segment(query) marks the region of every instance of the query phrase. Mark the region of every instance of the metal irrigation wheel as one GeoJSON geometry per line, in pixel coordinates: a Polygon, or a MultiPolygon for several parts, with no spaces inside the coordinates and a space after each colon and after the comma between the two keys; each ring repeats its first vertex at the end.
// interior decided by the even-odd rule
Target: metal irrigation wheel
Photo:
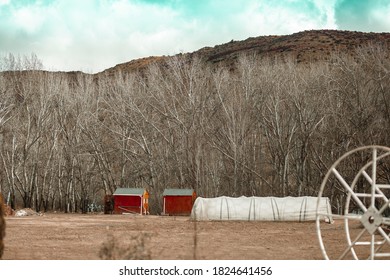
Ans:
{"type": "Polygon", "coordinates": [[[330,168],[323,180],[318,197],[316,227],[322,253],[325,259],[390,259],[390,235],[389,231],[390,225],[390,148],[381,146],[365,146],[348,152],[338,159],[330,168]],[[319,212],[319,202],[322,196],[330,197],[333,205],[338,204],[338,208],[333,210],[332,217],[334,221],[333,225],[321,223],[321,219],[329,214],[319,212]],[[335,232],[341,234],[344,229],[347,244],[343,244],[335,238],[335,232]]]}

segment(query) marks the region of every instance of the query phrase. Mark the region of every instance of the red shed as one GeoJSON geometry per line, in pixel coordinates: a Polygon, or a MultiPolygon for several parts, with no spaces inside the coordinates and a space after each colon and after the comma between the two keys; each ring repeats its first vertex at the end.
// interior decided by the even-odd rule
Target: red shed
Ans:
{"type": "Polygon", "coordinates": [[[142,188],[117,188],[113,195],[114,199],[114,214],[130,213],[149,214],[148,203],[149,194],[147,190],[142,188]]]}
{"type": "Polygon", "coordinates": [[[196,192],[192,189],[166,189],[163,194],[163,215],[191,215],[192,207],[196,198],[196,192]]]}

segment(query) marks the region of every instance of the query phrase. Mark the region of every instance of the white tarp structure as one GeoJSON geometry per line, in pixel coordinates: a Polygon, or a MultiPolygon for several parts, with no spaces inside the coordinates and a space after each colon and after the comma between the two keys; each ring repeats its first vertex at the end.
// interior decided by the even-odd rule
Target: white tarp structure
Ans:
{"type": "MultiPolygon", "coordinates": [[[[192,209],[191,218],[194,220],[226,220],[249,221],[307,221],[316,220],[317,206],[318,197],[299,197],[241,197],[235,198],[223,196],[214,198],[197,198],[192,209]]],[[[332,222],[332,217],[330,203],[327,197],[321,198],[318,212],[324,214],[323,216],[328,219],[327,222],[332,222]]]]}

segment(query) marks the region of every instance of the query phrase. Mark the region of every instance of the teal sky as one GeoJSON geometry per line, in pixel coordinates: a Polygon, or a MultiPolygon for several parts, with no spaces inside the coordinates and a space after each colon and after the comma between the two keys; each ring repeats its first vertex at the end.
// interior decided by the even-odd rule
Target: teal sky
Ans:
{"type": "Polygon", "coordinates": [[[0,54],[29,54],[33,52],[41,58],[46,69],[51,70],[81,70],[87,72],[97,72],[129,60],[154,55],[171,55],[181,52],[191,52],[206,46],[212,46],[234,40],[241,40],[251,37],[263,35],[282,35],[312,29],[333,29],[372,32],[390,32],[390,0],[227,0],[72,0],[0,0],[0,54]]]}

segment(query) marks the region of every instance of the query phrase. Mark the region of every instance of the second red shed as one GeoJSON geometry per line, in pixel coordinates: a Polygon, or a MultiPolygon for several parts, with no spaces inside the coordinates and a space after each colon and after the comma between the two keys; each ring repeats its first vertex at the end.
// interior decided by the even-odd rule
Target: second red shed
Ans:
{"type": "Polygon", "coordinates": [[[196,198],[196,192],[192,189],[165,189],[163,196],[163,215],[191,215],[192,207],[196,198]]]}

